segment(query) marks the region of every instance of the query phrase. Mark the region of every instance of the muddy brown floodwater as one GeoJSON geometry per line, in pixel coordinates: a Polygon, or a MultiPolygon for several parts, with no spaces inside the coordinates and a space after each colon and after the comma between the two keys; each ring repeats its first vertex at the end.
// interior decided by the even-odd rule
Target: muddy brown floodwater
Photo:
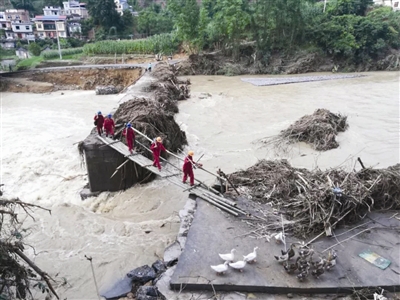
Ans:
{"type": "MultiPolygon", "coordinates": [[[[52,209],[52,215],[39,211],[35,213],[36,223],[27,220],[26,226],[33,226],[27,241],[35,246],[35,252],[30,248],[26,251],[34,261],[62,283],[61,277],[65,277],[68,283],[59,287],[58,291],[63,299],[97,299],[89,263],[83,255],[92,256],[99,286],[102,291],[132,269],[145,264],[150,264],[163,254],[163,249],[175,239],[179,226],[178,210],[185,204],[187,195],[168,182],[159,180],[118,193],[103,193],[98,197],[80,201],[79,192],[87,180],[75,143],[84,139],[93,126],[92,116],[99,110],[108,113],[124,95],[95,96],[93,91],[66,91],[47,94],[1,93],[2,116],[1,149],[2,155],[1,174],[7,197],[18,196],[23,199],[52,209]],[[33,118],[34,122],[24,122],[33,118]]],[[[195,151],[195,160],[204,154],[201,161],[208,170],[215,170],[218,166],[226,173],[249,167],[260,159],[288,158],[294,166],[311,168],[318,166],[322,169],[339,166],[352,167],[356,158],[361,156],[366,166],[385,167],[399,162],[399,72],[384,72],[380,73],[366,73],[367,77],[264,87],[257,87],[241,81],[240,77],[199,76],[190,78],[192,82],[192,99],[179,103],[180,113],[175,116],[183,130],[187,132],[190,148],[195,151]],[[322,153],[317,152],[304,144],[294,145],[293,150],[286,153],[265,147],[258,141],[265,137],[275,135],[305,114],[311,114],[316,108],[325,108],[348,115],[349,129],[338,136],[339,148],[322,153]],[[212,94],[205,98],[202,93],[212,94]]],[[[196,169],[196,176],[211,183],[213,178],[196,169]]]]}

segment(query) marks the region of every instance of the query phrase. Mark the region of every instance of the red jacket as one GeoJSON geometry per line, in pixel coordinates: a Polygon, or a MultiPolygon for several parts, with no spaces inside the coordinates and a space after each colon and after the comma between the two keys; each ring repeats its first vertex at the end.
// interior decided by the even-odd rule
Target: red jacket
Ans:
{"type": "Polygon", "coordinates": [[[94,118],[95,122],[97,119],[97,126],[99,127],[103,127],[104,122],[104,118],[103,115],[96,115],[94,118]]]}
{"type": "Polygon", "coordinates": [[[126,128],[125,130],[124,128],[123,135],[126,136],[127,139],[132,140],[130,139],[135,139],[135,134],[133,129],[131,128],[126,128]]]}
{"type": "Polygon", "coordinates": [[[115,126],[114,122],[112,118],[106,118],[104,121],[104,129],[110,130],[115,127],[115,126]]]}
{"type": "Polygon", "coordinates": [[[161,151],[166,151],[166,150],[162,143],[158,142],[154,142],[156,143],[152,143],[150,148],[152,151],[154,156],[155,156],[159,157],[161,153],[161,151]]]}
{"type": "Polygon", "coordinates": [[[193,167],[192,165],[194,164],[192,156],[188,155],[187,157],[186,155],[183,166],[183,170],[184,172],[188,172],[192,171],[193,167]]]}

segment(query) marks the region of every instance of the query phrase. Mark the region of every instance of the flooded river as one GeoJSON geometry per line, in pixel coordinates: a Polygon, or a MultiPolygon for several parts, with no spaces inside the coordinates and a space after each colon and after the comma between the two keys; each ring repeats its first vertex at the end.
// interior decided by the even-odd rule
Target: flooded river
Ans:
{"type": "MultiPolygon", "coordinates": [[[[163,254],[163,249],[175,239],[179,226],[178,212],[185,202],[187,195],[168,182],[159,180],[118,193],[103,193],[98,197],[81,201],[79,191],[87,182],[86,171],[81,162],[75,143],[84,139],[93,126],[92,118],[99,109],[107,113],[115,107],[121,96],[95,96],[93,91],[65,91],[63,95],[59,92],[44,95],[2,93],[1,98],[1,182],[5,184],[5,197],[15,197],[52,209],[52,214],[36,211],[37,222],[27,221],[25,226],[31,228],[28,241],[35,245],[35,252],[29,248],[27,252],[37,264],[61,281],[62,276],[69,283],[59,287],[58,291],[64,299],[97,299],[89,262],[83,256],[92,256],[99,286],[102,290],[134,268],[146,264],[150,264],[163,254]]],[[[175,119],[187,133],[190,146],[195,152],[195,158],[204,155],[201,161],[208,170],[220,168],[227,173],[249,167],[260,159],[287,158],[295,166],[308,168],[353,167],[356,158],[361,157],[366,166],[385,167],[399,162],[399,72],[366,73],[366,77],[349,79],[262,87],[257,87],[241,81],[239,77],[200,76],[190,77],[192,84],[192,99],[180,103],[180,112],[175,119]],[[273,136],[303,115],[313,113],[316,108],[325,108],[348,115],[349,129],[338,136],[339,148],[320,154],[304,144],[295,145],[292,150],[286,153],[277,151],[260,143],[260,139],[273,136]],[[212,95],[203,99],[203,92],[212,95]]],[[[196,176],[211,183],[213,179],[196,169],[196,176]]]]}

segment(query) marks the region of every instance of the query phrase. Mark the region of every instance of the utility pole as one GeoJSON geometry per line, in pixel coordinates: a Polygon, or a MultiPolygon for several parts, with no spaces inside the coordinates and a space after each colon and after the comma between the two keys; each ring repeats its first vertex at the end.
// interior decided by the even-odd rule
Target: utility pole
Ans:
{"type": "Polygon", "coordinates": [[[57,26],[57,22],[55,21],[56,32],[57,38],[58,48],[60,59],[61,60],[62,60],[62,56],[60,44],[58,30],[57,26]]]}

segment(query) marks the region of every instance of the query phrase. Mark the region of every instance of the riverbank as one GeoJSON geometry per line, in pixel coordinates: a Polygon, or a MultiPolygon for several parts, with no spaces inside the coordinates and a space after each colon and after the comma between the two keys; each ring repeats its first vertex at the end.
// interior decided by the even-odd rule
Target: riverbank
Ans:
{"type": "Polygon", "coordinates": [[[332,72],[337,73],[377,71],[400,71],[400,51],[393,50],[384,56],[373,60],[363,61],[358,63],[348,60],[342,59],[335,59],[321,52],[305,51],[299,51],[292,53],[285,53],[283,52],[271,54],[267,60],[263,61],[257,60],[251,54],[253,50],[249,49],[243,49],[244,53],[237,62],[219,52],[213,54],[191,55],[184,61],[180,65],[180,75],[223,75],[230,76],[250,74],[269,74],[274,75],[297,74],[316,72],[332,72]]]}

